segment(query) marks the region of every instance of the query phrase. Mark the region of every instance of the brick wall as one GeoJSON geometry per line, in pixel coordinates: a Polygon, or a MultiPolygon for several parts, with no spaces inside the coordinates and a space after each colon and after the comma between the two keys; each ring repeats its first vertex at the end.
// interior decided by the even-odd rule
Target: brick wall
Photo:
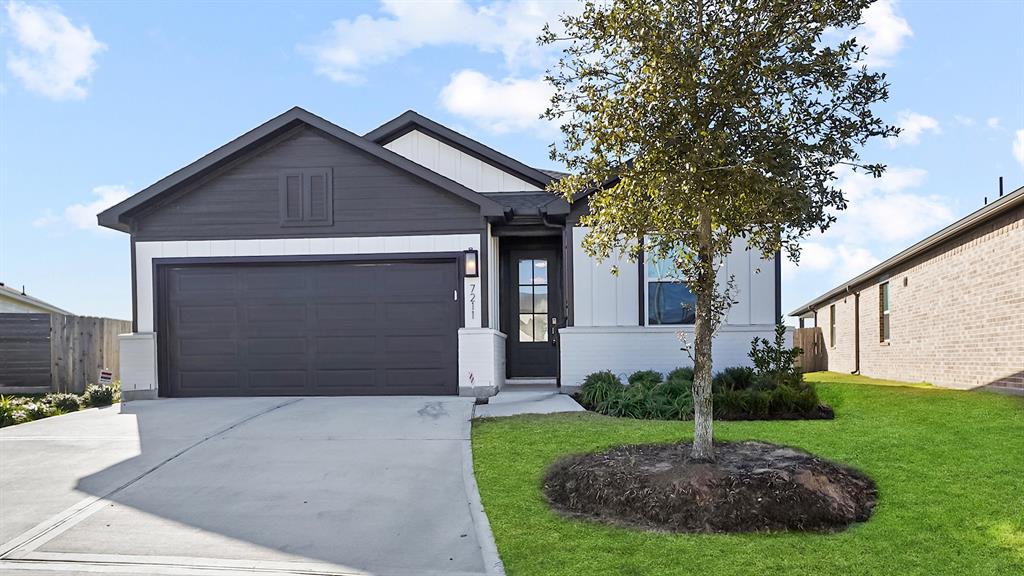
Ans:
{"type": "MultiPolygon", "coordinates": [[[[953,239],[888,272],[891,334],[889,343],[880,342],[879,303],[879,285],[885,278],[855,288],[860,295],[860,351],[861,373],[867,376],[914,382],[926,381],[939,386],[957,388],[993,387],[1024,393],[1024,209],[1023,205],[953,239]]],[[[817,321],[828,345],[829,304],[836,304],[836,347],[827,347],[830,370],[844,372],[854,371],[854,297],[853,293],[817,308],[817,321]]]]}

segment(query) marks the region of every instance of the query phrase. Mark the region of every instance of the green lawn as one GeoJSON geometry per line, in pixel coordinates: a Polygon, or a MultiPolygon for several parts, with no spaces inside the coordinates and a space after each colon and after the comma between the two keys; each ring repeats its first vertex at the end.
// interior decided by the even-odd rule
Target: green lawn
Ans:
{"type": "Polygon", "coordinates": [[[691,423],[619,419],[588,413],[512,417],[474,422],[472,438],[475,470],[484,505],[509,575],[763,575],[985,575],[1024,575],[1024,399],[993,394],[957,392],[830,373],[809,374],[807,378],[819,383],[820,396],[837,410],[834,421],[716,422],[718,439],[760,439],[794,446],[864,470],[877,481],[881,498],[871,521],[838,534],[686,535],[643,532],[560,518],[548,509],[539,487],[545,466],[563,454],[593,451],[621,444],[685,440],[692,437],[691,423]]]}

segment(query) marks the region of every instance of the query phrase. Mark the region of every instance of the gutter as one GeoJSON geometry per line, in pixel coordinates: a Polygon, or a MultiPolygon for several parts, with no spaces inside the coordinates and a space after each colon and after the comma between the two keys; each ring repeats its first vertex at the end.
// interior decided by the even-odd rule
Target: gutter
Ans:
{"type": "Polygon", "coordinates": [[[814,299],[789,313],[793,317],[801,316],[844,293],[849,293],[854,287],[867,283],[892,268],[928,250],[1020,205],[1024,205],[1024,187],[1021,187],[924,239],[884,261],[860,275],[814,299]]]}

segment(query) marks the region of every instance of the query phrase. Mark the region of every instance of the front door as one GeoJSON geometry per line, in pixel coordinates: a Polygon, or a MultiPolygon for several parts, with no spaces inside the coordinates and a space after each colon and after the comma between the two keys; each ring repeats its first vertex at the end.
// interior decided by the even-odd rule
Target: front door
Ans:
{"type": "Polygon", "coordinates": [[[558,366],[557,329],[561,318],[562,304],[560,264],[558,248],[548,248],[512,249],[508,251],[504,293],[508,295],[507,317],[508,375],[514,377],[553,378],[557,376],[558,366]]]}

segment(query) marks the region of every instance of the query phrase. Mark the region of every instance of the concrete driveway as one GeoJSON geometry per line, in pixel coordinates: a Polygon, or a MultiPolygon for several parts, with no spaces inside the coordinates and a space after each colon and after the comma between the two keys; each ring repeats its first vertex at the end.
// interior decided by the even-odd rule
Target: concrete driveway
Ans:
{"type": "Polygon", "coordinates": [[[469,399],[427,397],[273,398],[155,400],[65,415],[0,430],[0,573],[121,574],[278,574],[469,575],[501,572],[471,472],[469,425],[473,407],[469,399]]]}

